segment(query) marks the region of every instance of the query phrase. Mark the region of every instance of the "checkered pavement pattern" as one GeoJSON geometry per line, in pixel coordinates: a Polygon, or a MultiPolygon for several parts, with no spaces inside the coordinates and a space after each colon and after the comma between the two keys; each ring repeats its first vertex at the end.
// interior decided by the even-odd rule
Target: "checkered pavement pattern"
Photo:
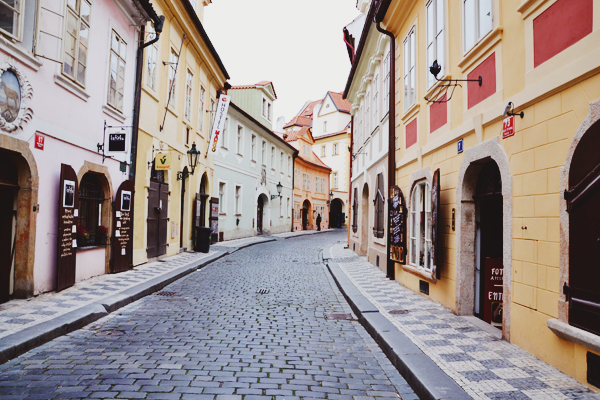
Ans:
{"type": "Polygon", "coordinates": [[[43,294],[39,296],[25,300],[13,300],[0,306],[0,339],[9,335],[17,333],[25,329],[65,314],[79,308],[117,294],[134,286],[158,277],[184,265],[212,256],[218,251],[211,251],[207,253],[181,253],[165,259],[141,265],[122,273],[102,275],[78,282],[73,286],[60,292],[54,292],[43,294]]]}
{"type": "Polygon", "coordinates": [[[332,261],[337,263],[356,286],[379,310],[390,321],[445,372],[451,377],[474,399],[557,399],[600,399],[600,394],[579,383],[574,379],[521,349],[482,330],[433,301],[387,278],[384,273],[349,249],[345,249],[345,244],[335,244],[331,250],[332,261]],[[409,310],[407,314],[389,314],[393,310],[409,310]]]}

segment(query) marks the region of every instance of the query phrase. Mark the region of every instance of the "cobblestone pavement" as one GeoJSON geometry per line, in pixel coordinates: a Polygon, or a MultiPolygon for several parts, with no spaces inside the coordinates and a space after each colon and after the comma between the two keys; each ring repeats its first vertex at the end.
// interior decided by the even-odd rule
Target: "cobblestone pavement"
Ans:
{"type": "Polygon", "coordinates": [[[558,370],[514,345],[500,339],[480,329],[461,317],[455,315],[437,303],[385,277],[385,274],[350,250],[344,248],[345,244],[335,244],[330,251],[333,261],[337,263],[357,287],[380,311],[389,320],[463,388],[471,397],[478,399],[600,399],[600,395],[558,370]],[[407,314],[390,314],[391,310],[408,310],[407,314]]]}
{"type": "Polygon", "coordinates": [[[25,300],[13,300],[0,306],[0,339],[9,335],[17,333],[25,329],[65,314],[87,305],[117,294],[134,286],[168,273],[175,269],[185,265],[214,255],[217,252],[212,250],[208,253],[182,253],[168,258],[163,261],[157,261],[141,265],[128,271],[117,274],[107,274],[91,278],[77,283],[73,286],[58,293],[54,292],[49,293],[25,300]]]}
{"type": "Polygon", "coordinates": [[[0,399],[116,398],[137,399],[210,399],[227,400],[265,398],[292,400],[298,398],[339,399],[417,399],[411,389],[358,322],[325,317],[331,313],[352,313],[320,259],[319,250],[338,241],[346,240],[346,232],[340,231],[255,245],[227,256],[143,299],[129,305],[85,328],[48,343],[0,366],[0,399]]]}

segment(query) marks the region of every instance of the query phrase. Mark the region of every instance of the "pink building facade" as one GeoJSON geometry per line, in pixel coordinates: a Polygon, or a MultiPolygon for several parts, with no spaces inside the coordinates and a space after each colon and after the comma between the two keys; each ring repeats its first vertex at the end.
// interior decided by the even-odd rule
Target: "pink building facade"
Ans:
{"type": "MultiPolygon", "coordinates": [[[[138,41],[149,20],[159,21],[147,0],[24,0],[14,9],[0,11],[0,303],[70,286],[78,281],[113,271],[116,241],[133,232],[121,228],[121,206],[129,204],[133,191],[125,191],[124,198],[118,188],[130,178],[131,133],[135,120],[134,105],[137,70],[138,41]],[[109,137],[114,139],[111,143],[113,151],[109,151],[109,137]]],[[[118,256],[127,257],[127,249],[121,249],[118,256]]]]}

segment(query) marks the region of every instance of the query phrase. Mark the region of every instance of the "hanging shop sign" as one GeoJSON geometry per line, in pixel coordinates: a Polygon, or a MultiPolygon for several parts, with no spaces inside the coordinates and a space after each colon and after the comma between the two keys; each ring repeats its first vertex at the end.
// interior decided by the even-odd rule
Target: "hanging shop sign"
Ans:
{"type": "Polygon", "coordinates": [[[169,153],[158,153],[155,158],[155,170],[169,170],[171,167],[171,154],[169,153]]]}
{"type": "Polygon", "coordinates": [[[515,132],[515,125],[514,116],[512,115],[505,118],[503,120],[502,131],[502,135],[503,139],[505,139],[509,137],[514,136],[515,132]]]}
{"type": "Polygon", "coordinates": [[[127,133],[122,132],[118,133],[108,133],[108,152],[126,152],[127,133]]]}
{"type": "Polygon", "coordinates": [[[406,264],[406,203],[401,189],[397,186],[393,186],[390,190],[390,196],[388,202],[388,216],[389,220],[388,222],[389,230],[390,250],[389,259],[400,264],[406,264]]]}
{"type": "Polygon", "coordinates": [[[222,94],[219,99],[216,112],[216,116],[213,125],[209,141],[209,152],[214,154],[217,150],[218,144],[220,139],[221,133],[225,125],[225,121],[227,114],[230,101],[230,96],[222,94]]]}
{"type": "Polygon", "coordinates": [[[484,306],[484,321],[494,326],[502,327],[503,297],[503,262],[502,258],[495,258],[485,257],[485,282],[484,287],[485,291],[484,306]]]}
{"type": "Polygon", "coordinates": [[[132,244],[132,211],[133,203],[134,183],[131,179],[122,182],[117,192],[113,209],[114,215],[113,222],[114,220],[112,244],[112,272],[115,273],[129,270],[131,264],[132,244]]]}
{"type": "Polygon", "coordinates": [[[75,284],[76,257],[78,222],[79,194],[78,191],[77,175],[71,166],[65,164],[61,164],[61,170],[59,192],[58,223],[57,252],[57,292],[75,284]]]}

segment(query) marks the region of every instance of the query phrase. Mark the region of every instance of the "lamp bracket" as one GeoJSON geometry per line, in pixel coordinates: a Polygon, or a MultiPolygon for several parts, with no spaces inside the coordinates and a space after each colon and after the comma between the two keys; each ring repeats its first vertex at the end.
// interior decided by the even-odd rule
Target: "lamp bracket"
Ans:
{"type": "Polygon", "coordinates": [[[436,59],[430,68],[429,67],[430,72],[438,82],[442,83],[434,89],[430,96],[424,98],[427,102],[434,103],[444,103],[450,101],[457,86],[462,88],[462,85],[458,82],[478,82],[478,86],[482,86],[483,79],[481,75],[476,79],[438,79],[437,75],[438,75],[441,69],[436,59]]]}

